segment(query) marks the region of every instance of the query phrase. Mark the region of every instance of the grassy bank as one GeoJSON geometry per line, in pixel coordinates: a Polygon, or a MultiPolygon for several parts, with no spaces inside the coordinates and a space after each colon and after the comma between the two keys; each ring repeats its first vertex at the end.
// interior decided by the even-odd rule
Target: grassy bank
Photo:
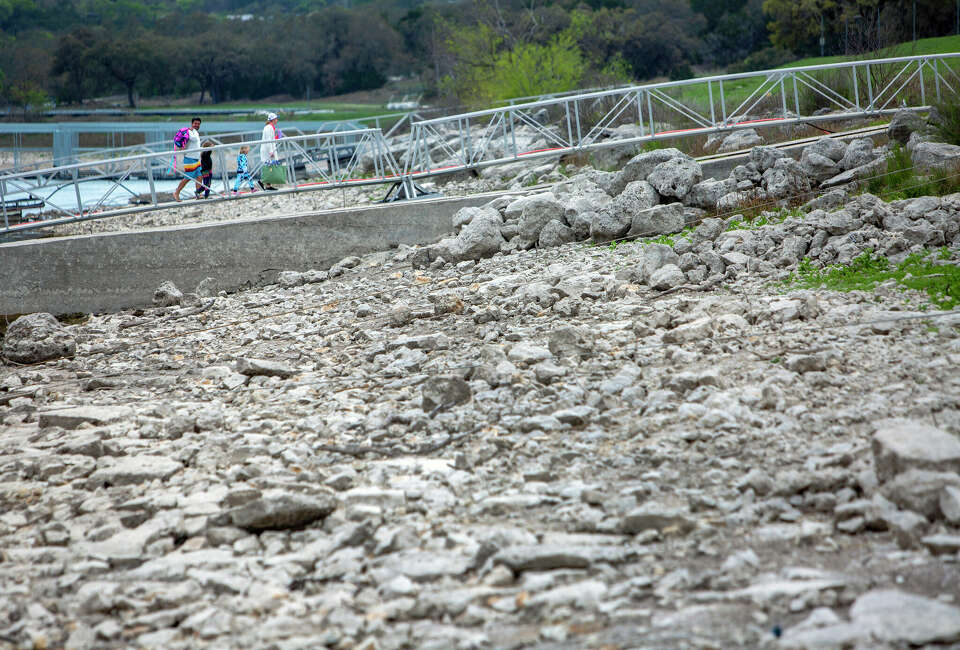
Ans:
{"type": "MultiPolygon", "coordinates": [[[[857,55],[804,58],[779,67],[781,69],[874,59],[960,52],[960,35],[919,40],[901,44],[873,52],[857,55]]],[[[735,108],[759,88],[764,79],[757,77],[727,81],[722,84],[728,112],[735,108]]],[[[853,96],[853,78],[850,72],[823,71],[811,74],[814,78],[831,88],[851,97],[853,96]]],[[[709,114],[710,98],[706,85],[697,85],[678,89],[669,94],[683,101],[703,107],[705,114],[709,114]]],[[[800,85],[800,113],[807,114],[828,105],[823,97],[800,85]]],[[[780,87],[767,88],[760,104],[749,112],[756,113],[782,107],[784,103],[780,87]]],[[[891,81],[899,70],[899,65],[886,65],[873,68],[874,80],[891,81]]],[[[792,83],[783,85],[787,109],[793,111],[797,109],[792,83]]],[[[927,95],[932,95],[934,80],[932,71],[924,71],[924,78],[927,85],[927,95]]],[[[713,84],[713,99],[717,114],[720,115],[719,102],[720,89],[718,84],[713,84]]],[[[859,79],[857,90],[862,102],[866,96],[866,79],[859,79]]],[[[960,76],[960,58],[949,66],[960,76]]]]}

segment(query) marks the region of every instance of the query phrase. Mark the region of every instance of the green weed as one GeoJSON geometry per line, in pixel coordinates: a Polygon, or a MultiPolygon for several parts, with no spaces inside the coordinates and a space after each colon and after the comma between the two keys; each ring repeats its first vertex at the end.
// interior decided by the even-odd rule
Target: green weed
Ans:
{"type": "Polygon", "coordinates": [[[912,289],[926,293],[931,303],[940,309],[950,310],[960,304],[960,267],[953,265],[938,265],[929,260],[932,252],[928,251],[911,255],[898,265],[892,266],[886,258],[868,250],[846,265],[836,265],[817,270],[808,259],[802,260],[795,271],[784,281],[784,285],[792,287],[821,288],[837,291],[872,291],[878,284],[893,279],[901,289],[912,289]]]}
{"type": "Polygon", "coordinates": [[[791,208],[781,208],[778,212],[764,211],[755,216],[748,216],[744,215],[739,219],[733,219],[728,225],[726,231],[741,230],[754,230],[767,225],[782,223],[789,218],[794,218],[800,220],[804,219],[804,212],[798,207],[791,208]]]}
{"type": "Polygon", "coordinates": [[[643,244],[660,244],[670,246],[672,249],[680,239],[690,240],[695,229],[695,226],[688,226],[678,233],[660,235],[652,238],[647,238],[643,240],[643,244]]]}
{"type": "Polygon", "coordinates": [[[940,141],[950,144],[956,145],[960,145],[960,104],[954,96],[950,96],[949,99],[945,96],[944,100],[933,104],[934,111],[931,111],[932,123],[940,141]]]}
{"type": "Polygon", "coordinates": [[[887,172],[871,178],[865,184],[866,191],[882,198],[887,201],[915,198],[923,196],[939,196],[960,191],[960,178],[954,169],[939,169],[926,176],[917,175],[910,153],[898,143],[894,142],[887,159],[887,172]]]}

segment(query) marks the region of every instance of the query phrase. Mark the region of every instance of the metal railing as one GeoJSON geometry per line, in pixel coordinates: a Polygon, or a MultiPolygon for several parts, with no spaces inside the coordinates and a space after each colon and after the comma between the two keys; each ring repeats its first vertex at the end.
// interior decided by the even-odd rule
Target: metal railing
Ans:
{"type": "MultiPolygon", "coordinates": [[[[187,184],[183,191],[191,191],[195,180],[183,171],[182,154],[168,151],[138,154],[0,176],[0,212],[5,232],[15,232],[87,220],[172,207],[180,203],[161,200],[161,172],[166,171],[175,178],[166,184],[185,180],[187,184]],[[45,213],[43,219],[24,223],[12,223],[8,205],[19,199],[43,200],[45,213]],[[134,206],[119,206],[114,204],[118,196],[128,198],[135,197],[144,203],[134,206]],[[147,192],[137,192],[130,188],[132,179],[145,181],[147,192]],[[93,186],[99,180],[102,186],[93,186]]],[[[255,179],[263,163],[258,156],[258,145],[271,144],[277,146],[277,160],[285,166],[288,187],[276,193],[287,193],[307,188],[330,188],[388,182],[400,178],[400,171],[379,128],[300,135],[271,140],[256,140],[216,145],[208,148],[214,162],[214,178],[203,190],[210,190],[210,200],[232,200],[250,197],[253,192],[233,191],[228,160],[236,156],[241,146],[251,147],[249,176],[255,179]],[[367,176],[363,170],[373,170],[367,176]]],[[[239,182],[233,176],[234,186],[239,182]]]]}
{"type": "Polygon", "coordinates": [[[707,134],[763,126],[786,126],[801,123],[881,116],[903,108],[926,109],[929,98],[958,93],[960,53],[902,57],[750,72],[635,86],[537,101],[414,122],[404,161],[404,174],[416,178],[540,157],[683,136],[707,134]],[[634,137],[610,139],[612,127],[634,124],[634,137]]]}
{"type": "MultiPolygon", "coordinates": [[[[661,139],[719,133],[754,127],[789,127],[802,123],[878,117],[905,107],[916,111],[928,108],[928,100],[960,91],[960,53],[858,61],[752,72],[610,89],[573,95],[563,94],[532,102],[424,120],[416,113],[401,114],[387,135],[410,130],[406,136],[394,135],[393,146],[379,128],[296,136],[276,140],[292,170],[288,192],[400,181],[410,187],[415,179],[488,166],[607,147],[633,145],[661,139]],[[348,163],[341,166],[336,138],[356,138],[360,145],[348,163]],[[329,169],[322,171],[311,157],[326,146],[329,169]],[[629,130],[627,137],[614,138],[616,128],[629,130]],[[304,170],[299,178],[295,175],[298,165],[304,170]]],[[[0,176],[0,199],[41,198],[63,217],[26,224],[10,224],[4,211],[5,232],[168,207],[176,204],[158,202],[155,181],[171,156],[169,151],[117,157],[100,160],[0,176]],[[149,180],[150,200],[141,206],[122,208],[106,204],[114,192],[131,192],[125,183],[135,173],[149,180]],[[112,181],[99,198],[83,201],[80,185],[92,179],[112,181]],[[63,190],[74,195],[67,204],[54,198],[63,190]]],[[[237,198],[227,193],[227,169],[223,152],[236,149],[236,142],[214,146],[223,190],[215,193],[217,199],[237,198]]]]}

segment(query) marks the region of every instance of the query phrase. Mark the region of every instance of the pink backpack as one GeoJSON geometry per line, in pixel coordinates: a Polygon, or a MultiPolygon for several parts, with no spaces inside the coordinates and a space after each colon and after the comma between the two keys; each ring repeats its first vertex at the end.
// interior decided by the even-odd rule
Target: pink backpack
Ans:
{"type": "Polygon", "coordinates": [[[189,127],[183,127],[177,131],[173,139],[173,141],[175,148],[180,149],[185,148],[189,141],[190,136],[189,131],[189,127]]]}

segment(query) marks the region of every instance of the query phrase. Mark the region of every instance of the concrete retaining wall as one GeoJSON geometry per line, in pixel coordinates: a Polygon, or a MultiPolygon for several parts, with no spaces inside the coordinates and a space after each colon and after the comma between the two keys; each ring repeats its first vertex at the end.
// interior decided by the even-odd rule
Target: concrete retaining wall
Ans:
{"type": "Polygon", "coordinates": [[[222,289],[232,290],[260,282],[280,270],[325,269],[348,255],[360,255],[397,246],[430,243],[452,231],[451,216],[462,207],[482,205],[505,192],[467,197],[422,200],[303,215],[257,218],[127,232],[76,236],[0,244],[0,315],[46,311],[54,314],[111,311],[150,305],[154,291],[164,279],[172,281],[183,291],[190,291],[206,277],[214,277],[222,289]]]}

